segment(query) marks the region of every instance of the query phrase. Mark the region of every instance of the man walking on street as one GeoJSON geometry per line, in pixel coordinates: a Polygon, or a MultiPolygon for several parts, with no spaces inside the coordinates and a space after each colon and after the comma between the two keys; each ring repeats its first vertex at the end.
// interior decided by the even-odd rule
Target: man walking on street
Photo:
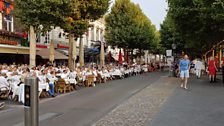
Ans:
{"type": "Polygon", "coordinates": [[[196,74],[196,75],[198,79],[201,77],[201,72],[203,64],[198,58],[195,64],[196,74]]]}
{"type": "Polygon", "coordinates": [[[188,55],[186,55],[185,54],[184,59],[180,60],[179,65],[180,74],[181,82],[181,88],[188,89],[187,86],[187,84],[189,76],[190,62],[188,59],[188,55]]]}

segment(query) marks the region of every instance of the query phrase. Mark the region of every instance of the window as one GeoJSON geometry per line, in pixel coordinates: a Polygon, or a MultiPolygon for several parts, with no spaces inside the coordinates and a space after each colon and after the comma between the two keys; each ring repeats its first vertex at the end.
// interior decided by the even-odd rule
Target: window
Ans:
{"type": "Polygon", "coordinates": [[[45,36],[45,41],[44,42],[45,44],[49,44],[50,43],[50,39],[49,32],[47,32],[45,36]]]}
{"type": "Polygon", "coordinates": [[[8,31],[13,32],[13,17],[10,15],[5,15],[3,18],[3,30],[4,30],[8,31]]]}
{"type": "Polygon", "coordinates": [[[91,40],[94,40],[94,28],[91,28],[91,40]]]}
{"type": "Polygon", "coordinates": [[[41,42],[41,34],[39,32],[36,36],[36,42],[39,43],[41,42]]]}

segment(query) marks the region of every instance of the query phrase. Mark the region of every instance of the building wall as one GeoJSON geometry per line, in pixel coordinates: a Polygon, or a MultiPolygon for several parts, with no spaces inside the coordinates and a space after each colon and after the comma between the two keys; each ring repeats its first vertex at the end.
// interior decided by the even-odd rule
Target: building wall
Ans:
{"type": "MultiPolygon", "coordinates": [[[[90,48],[92,48],[95,42],[98,41],[105,41],[104,36],[105,24],[103,19],[100,19],[94,22],[90,22],[90,24],[94,27],[89,28],[87,32],[83,35],[84,42],[84,46],[90,48]]],[[[56,28],[49,32],[45,35],[40,35],[42,34],[37,35],[37,43],[40,44],[49,45],[51,39],[53,39],[55,43],[55,44],[60,43],[66,45],[68,45],[69,41],[67,34],[68,36],[68,34],[64,32],[64,30],[59,27],[56,27],[56,28]]],[[[78,38],[77,41],[77,46],[79,46],[80,38],[78,38]]]]}

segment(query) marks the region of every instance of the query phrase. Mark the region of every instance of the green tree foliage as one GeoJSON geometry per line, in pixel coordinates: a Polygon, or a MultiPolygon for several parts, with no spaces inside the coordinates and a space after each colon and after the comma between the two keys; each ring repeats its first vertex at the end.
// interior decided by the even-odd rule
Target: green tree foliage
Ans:
{"type": "Polygon", "coordinates": [[[27,27],[33,26],[36,32],[40,30],[40,25],[44,26],[43,27],[42,31],[47,31],[51,29],[51,26],[56,26],[61,23],[63,18],[60,17],[62,17],[61,15],[66,13],[68,6],[68,1],[66,0],[16,0],[15,7],[15,16],[20,19],[21,23],[22,23],[27,27]]]}
{"type": "MultiPolygon", "coordinates": [[[[16,3],[16,15],[21,21],[25,26],[30,27],[30,26],[34,27],[35,32],[38,32],[39,30],[46,31],[50,30],[51,26],[59,26],[65,30],[65,31],[70,33],[70,41],[74,41],[74,37],[76,38],[82,36],[87,30],[90,27],[89,22],[95,20],[99,18],[106,13],[109,7],[110,0],[55,0],[17,0],[16,3]],[[40,28],[41,24],[43,26],[41,30],[40,28]]],[[[71,58],[73,53],[70,51],[71,52],[69,55],[71,61],[73,59],[71,58]]],[[[70,46],[70,50],[73,49],[73,44],[69,44],[70,46]]],[[[70,65],[70,69],[73,65],[70,65]]]]}
{"type": "Polygon", "coordinates": [[[199,54],[201,54],[205,52],[210,49],[213,45],[220,41],[224,39],[224,1],[222,0],[168,0],[169,6],[169,12],[171,17],[173,21],[174,26],[177,32],[181,35],[182,39],[186,42],[187,47],[191,49],[197,48],[199,49],[195,50],[199,54]]]}
{"type": "Polygon", "coordinates": [[[67,32],[71,33],[75,35],[75,37],[79,37],[83,35],[88,29],[90,27],[89,23],[92,21],[94,21],[102,17],[108,10],[110,2],[110,0],[71,0],[73,1],[69,2],[69,10],[64,12],[66,13],[61,17],[63,18],[63,22],[60,22],[59,25],[62,28],[67,32]]]}
{"type": "Polygon", "coordinates": [[[133,49],[146,50],[150,49],[150,47],[155,40],[156,42],[155,36],[156,30],[155,26],[152,25],[150,20],[144,14],[139,6],[133,3],[129,0],[116,0],[115,4],[113,6],[111,11],[106,17],[106,39],[109,44],[113,46],[116,46],[120,48],[133,49]]]}
{"type": "MultiPolygon", "coordinates": [[[[82,40],[82,35],[87,31],[89,27],[91,27],[89,23],[92,21],[94,21],[102,17],[108,10],[110,2],[110,0],[71,0],[73,1],[69,3],[69,8],[70,10],[64,15],[63,16],[63,22],[59,23],[60,27],[70,34],[69,37],[70,37],[69,42],[69,68],[72,69],[74,68],[74,62],[76,59],[76,57],[73,51],[76,49],[76,43],[74,42],[74,38],[78,38],[79,36],[82,40]]],[[[80,60],[80,65],[83,66],[84,64],[84,53],[83,41],[81,40],[80,44],[79,48],[80,46],[79,58],[80,56],[79,62],[80,60]]]]}
{"type": "Polygon", "coordinates": [[[27,29],[30,28],[30,65],[31,67],[36,66],[36,37],[35,33],[40,32],[38,33],[48,31],[51,29],[51,26],[56,26],[62,22],[63,20],[62,16],[67,11],[68,5],[69,5],[67,0],[16,0],[15,3],[15,15],[19,20],[27,29]]]}
{"type": "Polygon", "coordinates": [[[185,44],[185,40],[184,42],[180,34],[176,31],[174,23],[170,16],[169,12],[168,14],[164,21],[161,25],[160,34],[161,43],[160,43],[162,47],[164,47],[166,49],[172,49],[172,44],[176,44],[178,50],[185,50],[184,48],[185,44]]]}

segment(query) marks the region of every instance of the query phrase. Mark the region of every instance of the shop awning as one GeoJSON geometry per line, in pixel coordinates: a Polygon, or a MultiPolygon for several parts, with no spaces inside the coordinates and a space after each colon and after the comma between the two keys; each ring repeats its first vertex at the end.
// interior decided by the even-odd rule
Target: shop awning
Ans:
{"type": "MultiPolygon", "coordinates": [[[[67,56],[69,55],[69,51],[65,49],[57,49],[57,51],[67,56]]],[[[78,57],[79,53],[79,48],[77,48],[76,50],[76,54],[78,57]]]]}
{"type": "MultiPolygon", "coordinates": [[[[41,58],[45,59],[49,59],[50,55],[50,49],[42,49],[39,51],[37,51],[37,55],[41,56],[41,58]]],[[[56,50],[55,49],[54,56],[56,60],[65,60],[69,58],[65,55],[61,53],[56,50]]]]}
{"type": "Polygon", "coordinates": [[[85,48],[84,53],[87,54],[99,54],[100,52],[98,48],[85,48]]]}

